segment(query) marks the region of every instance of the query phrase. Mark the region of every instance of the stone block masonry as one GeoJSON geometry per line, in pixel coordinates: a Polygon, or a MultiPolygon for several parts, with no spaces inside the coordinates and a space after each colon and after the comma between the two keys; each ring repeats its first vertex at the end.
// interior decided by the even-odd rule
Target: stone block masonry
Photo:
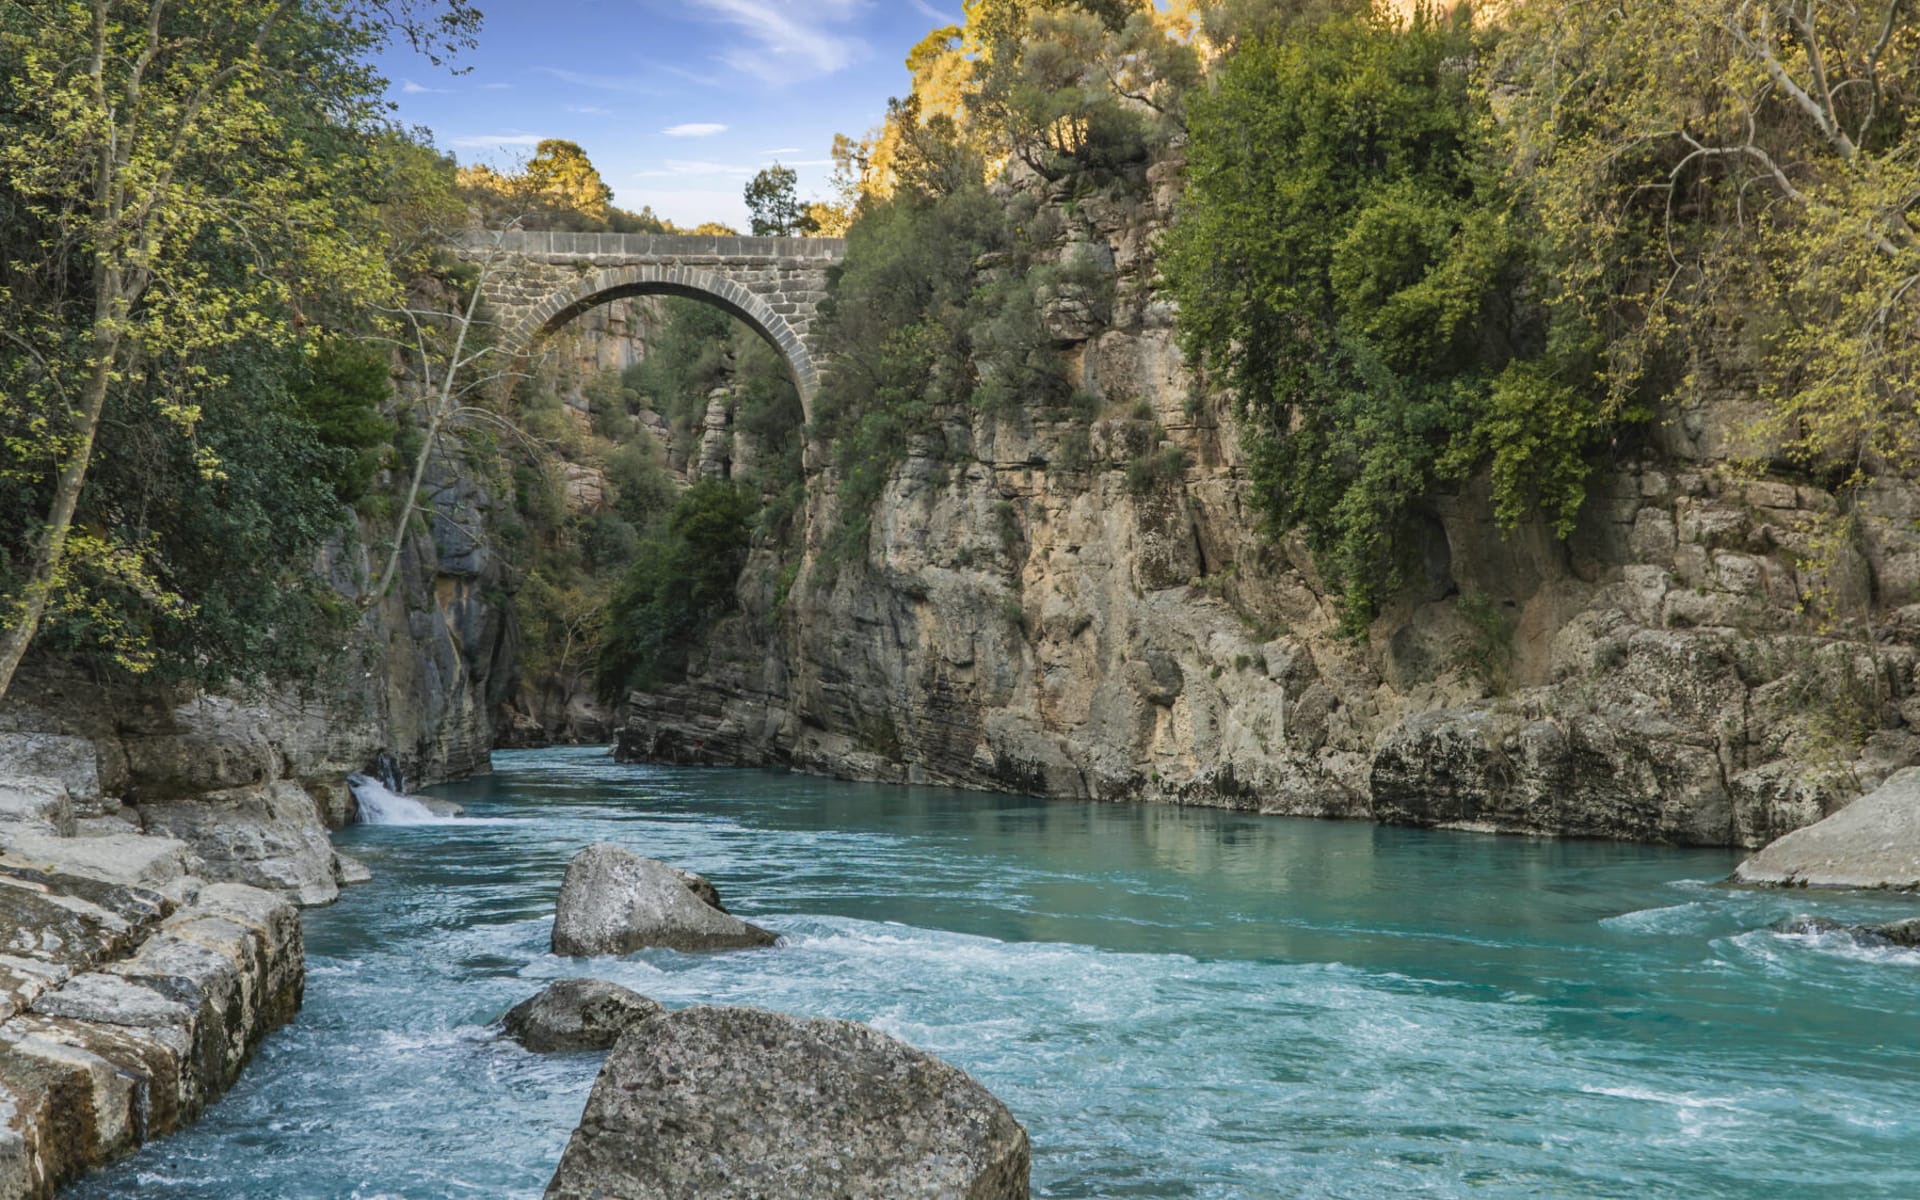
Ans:
{"type": "Polygon", "coordinates": [[[589,233],[476,231],[457,240],[453,249],[460,258],[489,266],[483,293],[494,320],[506,331],[506,345],[517,354],[590,307],[625,297],[652,295],[682,296],[712,303],[747,323],[779,350],[788,363],[809,419],[823,368],[817,337],[818,308],[826,293],[829,270],[844,257],[845,243],[839,239],[670,236],[589,233]]]}

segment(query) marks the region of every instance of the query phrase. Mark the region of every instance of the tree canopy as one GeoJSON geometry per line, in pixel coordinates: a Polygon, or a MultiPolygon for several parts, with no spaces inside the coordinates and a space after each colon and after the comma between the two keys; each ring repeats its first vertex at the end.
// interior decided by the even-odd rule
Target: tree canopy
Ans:
{"type": "MultiPolygon", "coordinates": [[[[218,672],[245,664],[249,655],[218,655],[219,640],[157,635],[210,627],[227,601],[282,594],[269,586],[215,597],[193,564],[209,568],[193,531],[248,536],[252,545],[224,565],[233,575],[291,576],[318,535],[306,485],[329,493],[351,448],[326,445],[288,393],[315,331],[330,321],[349,321],[395,295],[395,260],[409,251],[387,235],[381,212],[418,203],[422,194],[385,176],[398,157],[368,54],[397,34],[439,56],[469,43],[479,18],[462,0],[349,0],[323,7],[213,0],[189,6],[104,0],[90,5],[0,6],[0,394],[0,635],[0,695],[43,628],[138,671],[168,652],[185,668],[218,672]],[[282,467],[293,473],[283,504],[253,486],[282,467]],[[267,500],[261,520],[223,523],[223,512],[267,500]],[[259,412],[228,405],[232,389],[250,389],[259,412]]],[[[269,613],[242,619],[264,629],[269,613]]]]}

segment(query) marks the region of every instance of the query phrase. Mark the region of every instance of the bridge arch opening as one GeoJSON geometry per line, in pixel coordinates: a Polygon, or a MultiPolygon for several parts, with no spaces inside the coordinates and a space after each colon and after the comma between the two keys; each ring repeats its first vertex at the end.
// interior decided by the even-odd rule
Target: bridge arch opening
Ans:
{"type": "Polygon", "coordinates": [[[819,384],[819,370],[804,340],[773,305],[738,282],[717,273],[693,269],[645,265],[614,268],[596,273],[538,304],[523,324],[521,341],[528,348],[591,308],[625,298],[655,296],[676,297],[697,301],[717,308],[740,321],[767,342],[783,360],[799,395],[804,419],[811,420],[814,396],[819,384]]]}

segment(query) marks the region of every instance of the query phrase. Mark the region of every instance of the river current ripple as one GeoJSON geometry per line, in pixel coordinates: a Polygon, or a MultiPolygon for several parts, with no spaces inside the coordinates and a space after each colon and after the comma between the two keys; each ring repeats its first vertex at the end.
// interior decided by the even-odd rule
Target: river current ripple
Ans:
{"type": "Polygon", "coordinates": [[[1798,913],[1882,921],[1911,913],[1912,901],[1722,890],[1731,854],[1402,830],[1160,807],[1081,804],[831,782],[781,774],[618,766],[597,749],[500,754],[493,778],[435,790],[489,821],[350,829],[337,840],[377,875],[333,908],[307,913],[308,992],[299,1021],[269,1038],[241,1083],[197,1125],[68,1190],[74,1200],[436,1200],[539,1197],[586,1099],[598,1056],[537,1057],[499,1039],[491,1022],[551,978],[595,973],[677,1006],[723,1002],[863,1020],[963,1066],[1004,1099],[1033,1135],[1035,1196],[1120,1198],[1625,1197],[1629,1198],[1920,1197],[1920,955],[1771,930],[1798,913]],[[552,903],[569,856],[602,839],[711,875],[737,913],[786,935],[774,950],[709,956],[657,952],[583,963],[547,953],[552,903]]]}

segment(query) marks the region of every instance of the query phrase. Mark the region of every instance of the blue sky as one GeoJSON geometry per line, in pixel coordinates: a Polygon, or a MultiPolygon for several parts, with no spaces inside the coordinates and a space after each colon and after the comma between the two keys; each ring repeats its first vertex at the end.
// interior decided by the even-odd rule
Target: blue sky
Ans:
{"type": "Polygon", "coordinates": [[[959,20],[957,0],[480,0],[486,19],[479,47],[459,60],[470,71],[456,76],[397,46],[380,61],[401,121],[431,129],[436,144],[466,162],[481,161],[506,168],[531,155],[537,139],[558,136],[581,144],[615,193],[615,204],[636,211],[644,205],[680,224],[715,220],[746,227],[742,190],[753,173],[777,159],[799,171],[802,195],[824,195],[831,168],[828,155],[834,133],[862,134],[882,119],[888,98],[907,91],[906,54],[930,29],[959,20]]]}

